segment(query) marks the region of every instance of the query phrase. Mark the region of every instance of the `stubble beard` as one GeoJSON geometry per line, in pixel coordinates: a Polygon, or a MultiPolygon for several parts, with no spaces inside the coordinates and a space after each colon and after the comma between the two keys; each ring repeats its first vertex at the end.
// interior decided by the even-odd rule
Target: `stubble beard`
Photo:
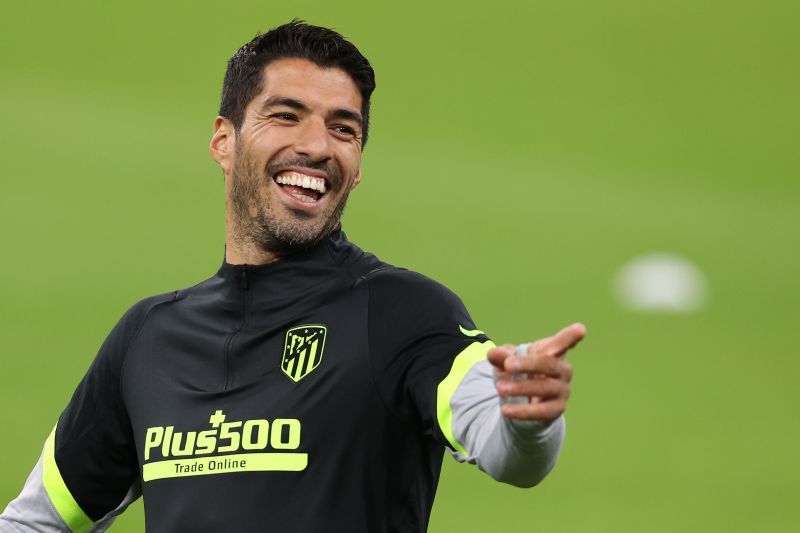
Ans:
{"type": "MultiPolygon", "coordinates": [[[[233,238],[236,243],[245,247],[254,247],[262,251],[279,257],[306,250],[340,227],[340,222],[350,190],[345,191],[336,204],[327,208],[328,213],[316,219],[298,210],[290,210],[282,216],[275,212],[270,202],[262,201],[260,191],[277,172],[288,167],[301,167],[323,170],[327,173],[328,182],[332,189],[328,194],[332,194],[341,187],[347,187],[335,165],[315,163],[307,158],[299,158],[269,162],[266,174],[258,169],[254,162],[246,155],[237,141],[235,162],[232,171],[231,201],[233,218],[233,238]]],[[[275,190],[272,194],[281,194],[275,190]]]]}

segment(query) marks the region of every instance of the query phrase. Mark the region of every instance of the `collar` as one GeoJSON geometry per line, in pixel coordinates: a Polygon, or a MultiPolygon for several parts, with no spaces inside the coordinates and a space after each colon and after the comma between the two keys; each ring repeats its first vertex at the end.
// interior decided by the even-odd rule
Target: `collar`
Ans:
{"type": "Polygon", "coordinates": [[[338,228],[307,249],[292,254],[267,264],[256,265],[242,264],[231,264],[225,261],[225,257],[216,275],[228,287],[235,287],[241,290],[260,289],[269,289],[272,294],[290,294],[311,287],[319,290],[346,273],[346,265],[364,255],[362,250],[348,241],[345,232],[338,228]]]}

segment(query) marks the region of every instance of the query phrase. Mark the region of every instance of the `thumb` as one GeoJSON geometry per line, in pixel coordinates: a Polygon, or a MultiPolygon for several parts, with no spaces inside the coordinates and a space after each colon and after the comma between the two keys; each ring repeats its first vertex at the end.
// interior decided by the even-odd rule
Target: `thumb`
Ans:
{"type": "Polygon", "coordinates": [[[515,355],[515,347],[510,344],[506,344],[490,349],[487,353],[487,358],[492,365],[498,370],[503,371],[504,369],[504,361],[509,357],[515,355]]]}

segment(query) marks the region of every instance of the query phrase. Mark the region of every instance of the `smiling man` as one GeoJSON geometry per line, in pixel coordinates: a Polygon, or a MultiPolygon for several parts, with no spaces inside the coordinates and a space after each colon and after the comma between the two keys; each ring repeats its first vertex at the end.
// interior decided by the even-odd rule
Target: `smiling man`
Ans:
{"type": "Polygon", "coordinates": [[[233,108],[240,96],[229,94],[242,89],[232,83],[227,86],[211,145],[211,153],[225,173],[229,200],[227,238],[231,246],[225,258],[232,263],[262,264],[314,243],[337,227],[349,193],[360,181],[361,154],[366,136],[365,118],[368,114],[369,97],[374,86],[373,76],[364,58],[362,90],[346,71],[331,65],[321,66],[306,58],[286,57],[274,59],[268,66],[269,73],[264,79],[261,94],[251,100],[243,110],[233,108]]]}
{"type": "Polygon", "coordinates": [[[19,496],[0,515],[0,531],[103,531],[130,503],[144,493],[147,531],[421,532],[426,530],[445,449],[458,460],[471,462],[497,480],[526,488],[539,483],[554,466],[564,435],[564,416],[572,370],[564,356],[586,333],[580,323],[528,345],[498,347],[476,327],[460,300],[443,286],[419,274],[388,265],[347,240],[339,221],[349,195],[361,180],[361,158],[368,136],[370,97],[375,86],[373,69],[359,51],[335,31],[294,21],[258,36],[239,50],[229,62],[210,149],[226,180],[226,243],[224,260],[215,275],[198,285],[147,298],[132,306],[110,333],[46,441],[42,454],[19,496]]]}

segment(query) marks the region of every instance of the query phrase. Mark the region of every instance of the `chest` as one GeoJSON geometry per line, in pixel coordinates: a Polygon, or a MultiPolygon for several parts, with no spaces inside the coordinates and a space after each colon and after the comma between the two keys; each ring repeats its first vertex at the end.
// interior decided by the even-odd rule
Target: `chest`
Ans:
{"type": "Polygon", "coordinates": [[[276,309],[244,301],[240,312],[221,312],[212,301],[201,301],[150,318],[132,346],[123,371],[123,392],[134,435],[139,462],[145,465],[157,462],[177,476],[186,468],[185,475],[199,475],[196,469],[216,465],[235,468],[245,459],[279,469],[305,469],[310,451],[317,457],[350,448],[362,440],[367,444],[386,421],[371,377],[366,300],[356,291],[318,305],[290,305],[276,309]]]}

